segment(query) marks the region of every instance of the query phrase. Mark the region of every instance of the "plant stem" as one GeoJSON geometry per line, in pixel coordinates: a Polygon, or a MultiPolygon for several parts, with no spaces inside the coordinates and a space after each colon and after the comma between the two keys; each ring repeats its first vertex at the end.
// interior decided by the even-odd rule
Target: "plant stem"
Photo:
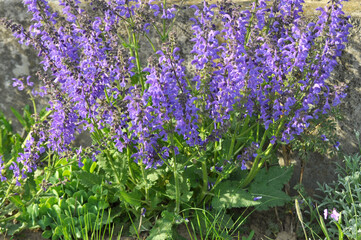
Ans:
{"type": "Polygon", "coordinates": [[[201,195],[201,200],[203,199],[207,192],[208,186],[208,175],[207,168],[206,157],[202,162],[202,169],[203,183],[201,195]]]}
{"type": "MultiPolygon", "coordinates": [[[[178,215],[180,214],[180,200],[181,202],[180,195],[180,186],[178,172],[176,155],[174,150],[174,148],[172,152],[173,154],[173,171],[175,182],[176,197],[176,201],[175,214],[178,215]]],[[[174,138],[175,138],[173,134],[171,132],[170,137],[170,138],[172,146],[175,146],[174,142],[174,138]]],[[[173,128],[172,125],[170,126],[171,130],[173,128]]]]}
{"type": "Polygon", "coordinates": [[[120,177],[119,173],[115,167],[114,160],[109,151],[110,150],[104,150],[105,154],[106,154],[108,159],[109,159],[109,163],[115,175],[117,183],[118,183],[120,190],[123,190],[123,186],[121,184],[121,175],[120,177]]]}
{"type": "Polygon", "coordinates": [[[139,161],[139,164],[141,169],[142,177],[145,187],[145,199],[147,204],[149,203],[149,199],[148,184],[146,180],[146,176],[143,162],[141,161],[139,161]]]}
{"type": "Polygon", "coordinates": [[[174,160],[173,169],[175,181],[176,199],[176,203],[175,214],[178,215],[179,215],[180,209],[180,192],[179,179],[177,165],[176,156],[173,150],[174,158],[174,160]]]}
{"type": "MultiPolygon", "coordinates": [[[[269,143],[269,144],[267,148],[263,153],[262,149],[268,134],[270,128],[268,128],[263,135],[259,148],[257,152],[257,155],[255,159],[251,169],[246,178],[241,182],[240,187],[243,188],[247,186],[254,178],[260,169],[270,153],[273,148],[274,143],[269,143]]],[[[277,129],[275,137],[276,135],[277,137],[282,127],[285,120],[285,118],[283,118],[280,122],[277,129]]]]}

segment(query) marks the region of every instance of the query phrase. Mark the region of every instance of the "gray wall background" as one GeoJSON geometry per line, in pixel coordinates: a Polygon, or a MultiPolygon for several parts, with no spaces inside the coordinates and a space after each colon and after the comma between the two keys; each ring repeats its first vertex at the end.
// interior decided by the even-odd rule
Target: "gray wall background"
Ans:
{"type": "MultiPolygon", "coordinates": [[[[339,60],[339,65],[333,73],[332,79],[345,83],[349,86],[347,90],[347,96],[344,100],[341,106],[344,117],[343,121],[338,123],[338,127],[337,132],[341,146],[342,151],[348,154],[357,152],[357,146],[354,134],[354,130],[361,131],[361,0],[352,0],[344,4],[345,6],[344,11],[351,16],[351,22],[353,26],[347,46],[342,56],[339,60]]],[[[41,67],[39,64],[40,60],[37,56],[36,52],[30,47],[24,45],[20,45],[10,32],[2,25],[0,25],[0,109],[7,116],[11,118],[17,129],[21,129],[10,110],[10,106],[20,111],[27,104],[31,104],[25,91],[21,92],[12,87],[12,78],[30,75],[35,79],[35,74],[41,67]]],[[[321,156],[313,153],[306,166],[303,181],[309,193],[315,193],[316,181],[325,182],[329,182],[335,179],[334,163],[343,161],[340,159],[330,159],[326,156],[321,156]]],[[[28,27],[31,17],[22,4],[22,0],[0,0],[0,17],[6,17],[24,25],[28,27]]],[[[179,39],[186,51],[190,49],[188,28],[186,22],[187,16],[180,16],[176,29],[177,32],[181,33],[179,39]]],[[[315,9],[320,6],[324,6],[328,1],[318,1],[306,0],[304,5],[305,15],[312,18],[316,13],[315,9]]],[[[293,156],[296,161],[296,165],[293,183],[297,182],[299,175],[299,164],[293,153],[293,156]]],[[[194,1],[185,1],[192,4],[201,2],[200,0],[194,1]]],[[[46,104],[46,100],[39,100],[41,104],[46,104]]]]}

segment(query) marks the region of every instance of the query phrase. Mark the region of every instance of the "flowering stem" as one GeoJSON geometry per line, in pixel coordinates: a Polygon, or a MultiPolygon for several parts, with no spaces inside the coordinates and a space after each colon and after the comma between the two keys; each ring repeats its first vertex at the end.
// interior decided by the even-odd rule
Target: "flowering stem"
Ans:
{"type": "Polygon", "coordinates": [[[143,162],[141,161],[139,161],[140,169],[141,167],[142,178],[144,182],[145,190],[145,199],[148,204],[149,202],[149,197],[148,184],[146,180],[146,176],[143,162]]]}
{"type": "Polygon", "coordinates": [[[123,188],[121,184],[120,185],[121,181],[121,176],[120,178],[119,173],[116,169],[114,165],[116,164],[114,164],[114,160],[113,158],[108,150],[104,150],[105,154],[106,154],[108,159],[109,159],[109,163],[116,178],[116,180],[119,186],[120,190],[123,190],[123,188]]]}
{"type": "MultiPolygon", "coordinates": [[[[274,143],[269,143],[269,144],[266,150],[262,153],[262,149],[268,134],[270,128],[268,128],[263,135],[259,148],[257,152],[257,155],[255,159],[251,169],[246,178],[241,182],[240,187],[243,188],[247,186],[254,178],[268,157],[271,152],[273,148],[274,143]]],[[[277,137],[282,127],[285,120],[285,118],[283,118],[280,122],[277,129],[275,137],[276,135],[277,137]]]]}
{"type": "Polygon", "coordinates": [[[208,186],[208,175],[206,159],[205,157],[202,162],[202,171],[203,183],[201,195],[200,200],[202,201],[204,198],[207,192],[208,186]]]}
{"type": "Polygon", "coordinates": [[[141,67],[139,59],[138,46],[136,38],[134,31],[133,31],[132,35],[134,47],[134,51],[135,57],[137,68],[138,78],[141,84],[143,92],[145,89],[145,85],[143,77],[140,75],[141,71],[141,67]]]}
{"type": "MultiPolygon", "coordinates": [[[[179,215],[180,211],[180,192],[179,179],[178,172],[176,156],[174,148],[172,152],[173,154],[173,171],[175,183],[175,192],[176,190],[175,197],[176,201],[175,214],[178,215],[179,215]]],[[[174,141],[175,138],[173,134],[171,132],[170,137],[170,139],[172,146],[175,146],[174,141]]],[[[170,129],[174,128],[173,127],[171,124],[170,129]]],[[[163,160],[162,157],[161,159],[163,160]]]]}
{"type": "Polygon", "coordinates": [[[175,214],[178,215],[179,215],[180,209],[180,192],[179,181],[177,165],[176,156],[173,150],[173,154],[174,160],[173,169],[175,181],[176,199],[176,203],[175,214]]]}
{"type": "Polygon", "coordinates": [[[247,32],[244,44],[244,47],[246,47],[246,45],[247,45],[250,38],[252,27],[252,23],[254,19],[254,17],[256,13],[256,9],[258,4],[258,0],[256,0],[255,3],[254,8],[254,12],[253,12],[250,20],[249,25],[247,28],[247,32]]]}
{"type": "Polygon", "coordinates": [[[133,172],[131,166],[131,155],[129,146],[127,146],[127,150],[128,166],[131,179],[132,182],[135,183],[134,178],[133,172]]]}

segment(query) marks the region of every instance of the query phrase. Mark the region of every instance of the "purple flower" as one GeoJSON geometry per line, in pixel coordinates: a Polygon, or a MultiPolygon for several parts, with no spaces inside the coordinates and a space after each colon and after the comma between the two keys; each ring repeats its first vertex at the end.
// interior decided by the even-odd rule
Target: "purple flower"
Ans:
{"type": "Polygon", "coordinates": [[[330,216],[332,218],[336,221],[340,220],[339,219],[340,213],[337,212],[335,208],[334,208],[330,216]]]}
{"type": "Polygon", "coordinates": [[[141,214],[144,218],[145,217],[146,209],[147,208],[142,208],[141,210],[141,214]]]}
{"type": "MultiPolygon", "coordinates": [[[[52,113],[44,127],[45,131],[35,130],[17,159],[19,164],[9,166],[16,177],[25,176],[24,170],[30,172],[36,169],[40,154],[48,149],[63,157],[73,153],[82,167],[81,158],[86,152],[72,148],[72,144],[78,134],[86,130],[96,135],[104,130],[98,144],[107,147],[106,142],[112,141],[117,150],[123,153],[127,148],[135,149],[132,159],[145,165],[145,169],[160,167],[173,153],[181,155],[184,147],[205,147],[207,143],[223,137],[230,129],[231,118],[242,124],[249,118],[261,125],[263,129],[273,129],[282,121],[280,136],[273,136],[268,139],[273,145],[277,140],[287,143],[303,132],[319,114],[326,114],[345,97],[343,89],[329,86],[326,81],[337,64],[336,58],[344,48],[350,26],[342,11],[341,1],[332,1],[332,6],[318,9],[320,14],[316,22],[306,24],[301,17],[303,0],[279,0],[272,6],[261,0],[251,5],[251,10],[243,10],[236,4],[223,1],[219,6],[203,1],[203,7],[191,6],[194,11],[192,30],[192,64],[194,71],[189,72],[173,40],[164,43],[147,63],[146,69],[133,56],[143,49],[137,49],[144,44],[122,42],[123,35],[117,30],[124,25],[137,36],[148,32],[161,19],[167,21],[175,17],[175,7],[168,7],[160,1],[149,0],[147,4],[134,0],[134,5],[122,0],[92,2],[95,11],[87,12],[78,1],[60,1],[62,15],[50,7],[47,1],[25,0],[25,4],[33,17],[29,31],[9,21],[2,21],[22,43],[33,45],[41,57],[44,70],[39,76],[43,83],[39,90],[33,90],[34,94],[49,98],[49,109],[52,113]],[[175,135],[183,146],[178,149],[171,143],[175,135]],[[132,48],[130,57],[123,45],[132,48]],[[201,129],[211,129],[208,133],[201,135],[201,129]],[[143,11],[151,11],[145,19],[143,11]],[[253,32],[248,32],[250,25],[253,32]]],[[[236,159],[242,170],[247,169],[245,163],[257,157],[259,146],[252,142],[236,159]]],[[[24,82],[14,78],[13,86],[20,90],[24,89],[24,82]]],[[[97,153],[102,150],[100,146],[93,149],[90,157],[95,160],[97,153]]],[[[26,80],[28,86],[33,86],[29,76],[26,80]]],[[[327,141],[326,136],[322,135],[322,140],[327,141]]],[[[338,149],[338,142],[333,146],[338,149]]]]}
{"type": "MultiPolygon", "coordinates": [[[[337,212],[335,208],[334,207],[331,213],[330,212],[330,217],[336,221],[338,221],[340,216],[340,213],[337,212]]],[[[328,213],[328,209],[324,209],[323,216],[324,214],[324,219],[326,220],[328,216],[329,212],[328,213]]]]}
{"type": "Polygon", "coordinates": [[[20,91],[24,89],[24,86],[22,81],[16,78],[11,79],[14,81],[12,85],[13,87],[17,87],[20,91]]]}
{"type": "Polygon", "coordinates": [[[321,136],[322,141],[329,141],[327,138],[323,133],[321,136]]]}
{"type": "Polygon", "coordinates": [[[262,196],[257,196],[259,197],[254,197],[253,201],[254,200],[255,201],[262,199],[262,196]]]}
{"type": "Polygon", "coordinates": [[[245,160],[242,160],[241,166],[241,170],[247,170],[246,164],[245,160]]]}
{"type": "Polygon", "coordinates": [[[335,150],[339,150],[340,142],[336,141],[336,143],[332,146],[335,148],[337,149],[335,150]]]}

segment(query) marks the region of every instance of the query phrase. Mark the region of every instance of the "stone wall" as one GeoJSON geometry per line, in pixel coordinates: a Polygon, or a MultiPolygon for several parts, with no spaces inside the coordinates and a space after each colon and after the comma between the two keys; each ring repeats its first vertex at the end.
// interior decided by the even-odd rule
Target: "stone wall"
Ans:
{"type": "MultiPolygon", "coordinates": [[[[344,117],[344,121],[338,123],[338,133],[341,144],[341,149],[348,154],[353,153],[357,151],[357,146],[353,131],[358,129],[361,133],[361,17],[361,0],[351,0],[345,4],[345,12],[351,16],[351,22],[353,26],[346,49],[339,61],[340,64],[334,72],[332,78],[338,81],[346,83],[349,87],[347,90],[348,95],[342,104],[342,110],[344,117]]],[[[33,48],[18,44],[9,31],[0,24],[0,110],[13,118],[13,122],[19,127],[16,120],[11,116],[10,106],[20,111],[25,104],[30,104],[26,93],[17,91],[12,85],[12,78],[17,77],[31,75],[35,76],[36,71],[40,69],[39,60],[33,48]]],[[[321,156],[313,154],[305,169],[304,183],[312,194],[316,186],[316,181],[327,182],[335,179],[334,166],[334,161],[340,161],[340,159],[329,159],[325,156],[321,156]]],[[[22,4],[22,0],[0,0],[0,17],[7,17],[26,26],[29,24],[30,16],[26,11],[22,4]]],[[[187,16],[181,16],[176,26],[177,31],[181,32],[179,39],[184,48],[184,52],[187,52],[191,46],[189,40],[189,26],[187,26],[187,16]]],[[[313,10],[320,6],[324,6],[328,1],[322,1],[306,0],[305,6],[305,13],[308,17],[312,18],[317,11],[313,10]]],[[[297,164],[293,183],[297,181],[299,173],[299,167],[297,164]]],[[[197,0],[195,1],[186,1],[188,5],[201,2],[197,0]]],[[[245,4],[251,1],[243,1],[245,4]]]]}

